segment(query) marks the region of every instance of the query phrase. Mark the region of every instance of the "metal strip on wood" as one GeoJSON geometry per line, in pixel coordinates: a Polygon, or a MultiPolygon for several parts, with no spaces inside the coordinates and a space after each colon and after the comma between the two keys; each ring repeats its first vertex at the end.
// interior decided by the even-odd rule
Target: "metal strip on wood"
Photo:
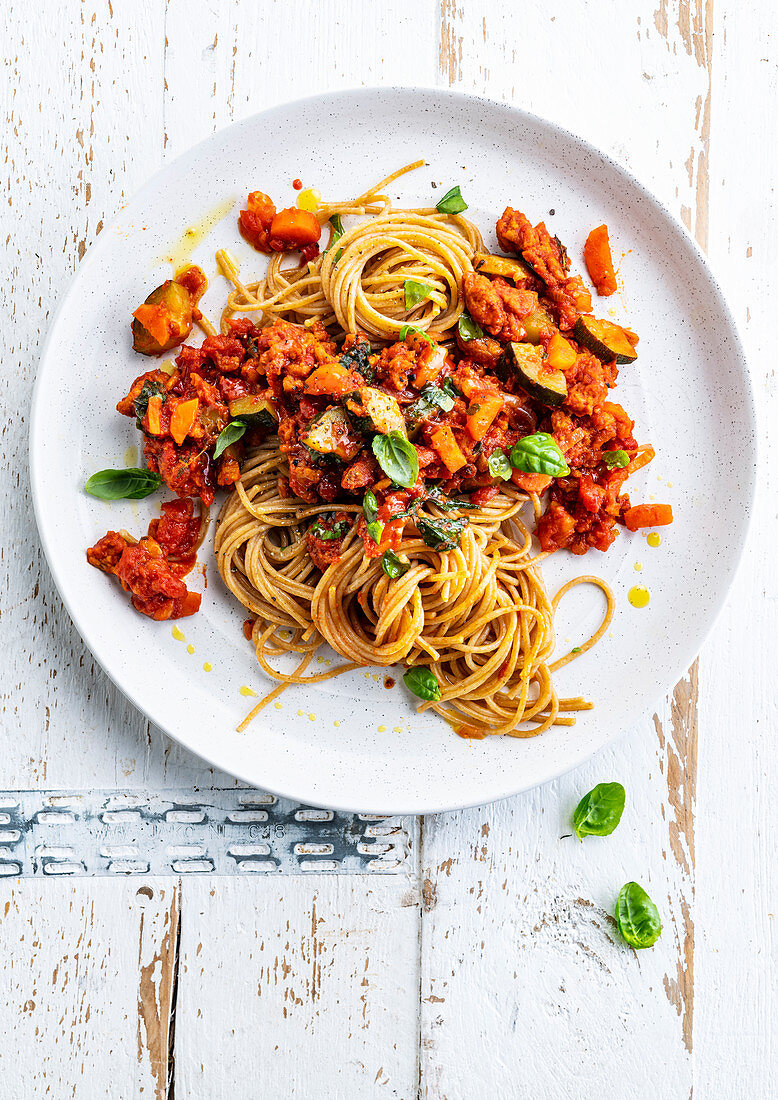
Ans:
{"type": "Polygon", "coordinates": [[[405,872],[413,846],[415,819],[351,813],[305,807],[261,791],[237,788],[202,791],[38,791],[0,792],[0,876],[218,875],[335,873],[390,874],[405,872]]]}

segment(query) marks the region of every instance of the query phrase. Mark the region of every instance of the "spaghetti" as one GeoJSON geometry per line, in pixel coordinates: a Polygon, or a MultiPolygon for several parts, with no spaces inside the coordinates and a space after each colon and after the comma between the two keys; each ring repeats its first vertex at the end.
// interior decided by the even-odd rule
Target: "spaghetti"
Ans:
{"type": "Polygon", "coordinates": [[[461,290],[464,276],[473,269],[473,257],[484,246],[478,227],[462,216],[439,213],[436,208],[394,209],[384,189],[397,178],[425,163],[420,160],[408,165],[378,183],[353,201],[321,203],[316,213],[322,224],[337,216],[372,215],[337,237],[333,227],[329,247],[315,259],[297,267],[283,267],[283,254],[273,254],[264,278],[244,285],[234,262],[224,249],[216,253],[220,272],[234,285],[221,319],[223,330],[234,313],[258,315],[261,322],[281,317],[300,323],[317,319],[326,326],[337,325],[346,333],[362,331],[375,340],[394,340],[408,323],[440,340],[451,336],[464,308],[461,290]],[[415,307],[405,307],[405,281],[414,280],[428,287],[428,296],[415,307]]]}
{"type": "MultiPolygon", "coordinates": [[[[340,557],[321,573],[307,551],[306,532],[311,519],[327,510],[327,504],[312,505],[278,494],[279,477],[286,477],[286,458],[271,441],[256,449],[244,465],[242,476],[218,518],[215,546],[217,566],[226,585],[254,617],[251,635],[260,667],[280,685],[257,704],[239,728],[243,728],[288,685],[319,682],[364,665],[388,666],[399,662],[431,669],[441,687],[440,702],[426,703],[466,737],[505,733],[515,737],[535,736],[555,724],[572,725],[572,712],[590,707],[582,698],[559,699],[553,685],[552,672],[575,655],[550,663],[555,643],[553,623],[557,601],[574,583],[591,582],[602,588],[608,605],[599,629],[578,651],[591,647],[608,627],[614,610],[611,589],[597,577],[578,578],[564,587],[553,603],[549,600],[539,567],[544,554],[532,557],[532,536],[518,514],[527,497],[509,488],[472,514],[458,547],[440,551],[425,545],[416,523],[408,526],[395,553],[410,566],[397,581],[387,577],[378,558],[366,558],[354,525],[344,540],[340,557]],[[326,642],[347,661],[336,668],[314,675],[304,674],[318,648],[326,642]],[[270,659],[290,652],[300,656],[298,667],[291,673],[279,672],[270,659]]],[[[430,515],[442,514],[431,504],[430,515]]]]}

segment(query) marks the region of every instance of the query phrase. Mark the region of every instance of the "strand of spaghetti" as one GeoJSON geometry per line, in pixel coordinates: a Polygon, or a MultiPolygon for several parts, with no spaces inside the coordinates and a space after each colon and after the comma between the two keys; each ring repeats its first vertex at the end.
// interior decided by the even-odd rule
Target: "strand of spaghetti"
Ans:
{"type": "Polygon", "coordinates": [[[606,599],[606,610],[600,625],[594,633],[581,645],[576,648],[576,652],[571,651],[551,664],[549,668],[551,672],[555,672],[594,646],[600,639],[608,628],[612,620],[615,608],[615,599],[612,589],[603,579],[592,575],[584,575],[570,580],[559,589],[552,602],[552,608],[555,613],[561,598],[574,587],[583,583],[593,584],[602,590],[606,599]]]}

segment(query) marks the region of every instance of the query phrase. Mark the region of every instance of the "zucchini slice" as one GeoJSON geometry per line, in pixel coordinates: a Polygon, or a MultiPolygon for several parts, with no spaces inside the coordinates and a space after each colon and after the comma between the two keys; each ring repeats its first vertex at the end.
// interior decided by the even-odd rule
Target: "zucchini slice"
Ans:
{"type": "Polygon", "coordinates": [[[516,377],[521,387],[531,396],[548,406],[560,406],[567,398],[567,384],[564,374],[559,370],[547,367],[544,363],[541,349],[530,344],[512,342],[507,344],[500,363],[504,370],[516,377]]]}
{"type": "Polygon", "coordinates": [[[349,462],[361,448],[362,440],[355,433],[345,411],[339,407],[331,407],[314,418],[300,436],[301,442],[309,449],[323,455],[331,455],[349,462]]]}
{"type": "Polygon", "coordinates": [[[623,328],[611,322],[584,315],[577,320],[573,329],[573,335],[580,344],[604,362],[615,362],[620,365],[632,362],[637,359],[637,353],[623,328]]]}
{"type": "Polygon", "coordinates": [[[229,410],[231,419],[239,418],[248,423],[251,427],[271,430],[275,428],[278,423],[278,415],[269,401],[257,395],[248,395],[234,399],[229,402],[229,410]]]}
{"type": "Polygon", "coordinates": [[[473,257],[473,267],[476,272],[483,275],[500,276],[511,279],[517,279],[525,280],[533,276],[531,268],[522,260],[518,258],[486,253],[476,253],[473,257]]]}
{"type": "Polygon", "coordinates": [[[398,431],[405,435],[406,430],[404,417],[397,401],[389,395],[373,387],[362,387],[357,391],[347,396],[344,403],[357,431],[387,434],[392,431],[398,431]]]}
{"type": "Polygon", "coordinates": [[[524,341],[533,344],[539,344],[544,333],[547,335],[556,331],[556,326],[546,311],[539,307],[532,313],[522,318],[522,325],[524,329],[524,341]]]}

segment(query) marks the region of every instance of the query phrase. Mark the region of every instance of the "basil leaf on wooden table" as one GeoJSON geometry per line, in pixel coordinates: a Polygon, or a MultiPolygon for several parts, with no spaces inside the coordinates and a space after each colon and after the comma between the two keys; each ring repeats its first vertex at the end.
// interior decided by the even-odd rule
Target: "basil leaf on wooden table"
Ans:
{"type": "Polygon", "coordinates": [[[643,949],[653,946],[660,936],[662,929],[661,919],[657,908],[645,890],[637,883],[633,881],[625,884],[619,893],[614,914],[620,934],[628,944],[637,949],[643,949]]]}
{"type": "Polygon", "coordinates": [[[511,476],[513,467],[512,467],[508,457],[502,449],[498,448],[488,457],[487,463],[489,472],[493,477],[508,480],[511,476]]]}
{"type": "Polygon", "coordinates": [[[142,499],[154,492],[161,485],[162,479],[159,474],[144,468],[125,468],[113,470],[104,470],[91,475],[84,487],[86,492],[95,497],[105,500],[130,499],[142,499]]]}
{"type": "Polygon", "coordinates": [[[237,419],[230,422],[221,432],[217,440],[214,452],[214,458],[219,458],[226,448],[241,439],[247,428],[247,424],[243,421],[237,419]]]}
{"type": "Polygon", "coordinates": [[[619,468],[623,468],[630,464],[630,458],[627,452],[622,449],[602,451],[602,458],[606,466],[610,469],[619,468]]]}
{"type": "Polygon", "coordinates": [[[428,667],[418,666],[407,670],[403,677],[403,681],[407,688],[421,699],[435,702],[440,700],[441,696],[440,684],[432,671],[428,667]]]}
{"type": "Polygon", "coordinates": [[[404,302],[406,310],[410,310],[425,300],[429,298],[434,288],[430,284],[415,280],[409,279],[404,280],[404,302]]]}
{"type": "Polygon", "coordinates": [[[395,552],[388,548],[383,554],[381,560],[381,566],[384,573],[391,579],[396,579],[402,576],[409,570],[411,566],[410,562],[403,562],[395,552]]]}
{"type": "Polygon", "coordinates": [[[458,519],[423,517],[416,521],[419,532],[425,544],[435,549],[443,551],[452,549],[460,545],[462,533],[468,525],[468,521],[462,518],[458,519]]]}
{"type": "Polygon", "coordinates": [[[367,526],[368,533],[375,543],[380,543],[383,531],[383,523],[378,520],[378,506],[377,499],[372,491],[368,489],[364,492],[362,505],[363,511],[367,526]]]}
{"type": "Polygon", "coordinates": [[[551,434],[538,432],[521,439],[513,446],[510,453],[510,462],[513,468],[521,470],[522,472],[542,474],[553,477],[561,477],[570,474],[570,469],[559,446],[551,434]]]}
{"type": "Polygon", "coordinates": [[[458,332],[463,341],[469,342],[473,340],[482,338],[484,334],[483,330],[467,311],[463,311],[458,320],[458,332]]]}
{"type": "Polygon", "coordinates": [[[419,461],[416,449],[399,431],[391,431],[384,435],[377,435],[372,442],[372,450],[383,471],[398,485],[404,488],[410,488],[417,482],[419,471],[419,461]]]}
{"type": "Polygon", "coordinates": [[[610,835],[617,827],[621,819],[625,804],[625,790],[622,784],[615,782],[598,784],[581,799],[573,814],[572,823],[575,833],[581,841],[585,835],[603,836],[610,835]]]}
{"type": "Polygon", "coordinates": [[[463,199],[461,193],[460,186],[458,185],[449,190],[436,205],[437,212],[448,214],[457,214],[462,212],[468,208],[468,204],[463,199]]]}

